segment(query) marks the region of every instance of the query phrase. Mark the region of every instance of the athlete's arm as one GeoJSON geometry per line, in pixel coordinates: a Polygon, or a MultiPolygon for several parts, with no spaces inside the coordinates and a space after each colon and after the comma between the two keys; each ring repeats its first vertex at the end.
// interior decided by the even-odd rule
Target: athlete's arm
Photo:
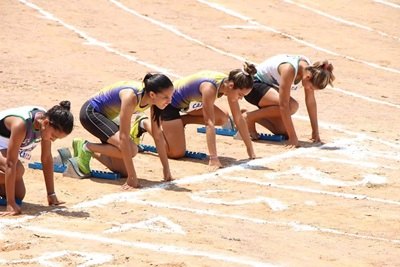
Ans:
{"type": "Polygon", "coordinates": [[[291,116],[290,109],[290,94],[291,86],[293,83],[295,76],[295,70],[293,66],[288,63],[284,63],[278,67],[281,77],[281,82],[279,86],[279,103],[281,116],[285,127],[288,134],[289,139],[287,144],[291,147],[298,147],[298,140],[294,126],[291,116]]]}
{"type": "Polygon", "coordinates": [[[5,120],[5,126],[9,129],[11,133],[9,141],[9,145],[7,150],[7,154],[5,172],[5,185],[7,201],[7,211],[1,214],[4,215],[17,215],[21,213],[20,207],[16,204],[15,199],[15,192],[16,176],[19,152],[20,147],[25,137],[26,133],[26,128],[25,121],[18,117],[7,117],[5,120]]]}
{"type": "Polygon", "coordinates": [[[151,117],[150,115],[151,124],[152,134],[157,150],[163,169],[164,181],[168,181],[172,180],[172,176],[170,172],[169,164],[168,159],[165,142],[163,134],[160,127],[159,126],[156,121],[153,120],[153,116],[154,108],[153,106],[151,109],[151,117]]]}
{"type": "Polygon", "coordinates": [[[139,186],[137,177],[132,159],[133,152],[131,146],[131,139],[129,133],[130,133],[131,119],[135,108],[137,104],[137,98],[135,94],[130,90],[121,90],[120,95],[121,103],[120,120],[120,124],[119,135],[120,141],[119,148],[122,154],[122,158],[128,175],[126,183],[129,186],[137,188],[139,186]]]}
{"type": "Polygon", "coordinates": [[[314,89],[312,88],[304,88],[305,92],[305,101],[312,129],[312,134],[311,139],[315,142],[321,142],[319,134],[318,124],[317,109],[317,105],[315,97],[314,89]]]}
{"type": "Polygon", "coordinates": [[[238,101],[239,100],[231,99],[228,96],[228,101],[233,118],[233,119],[242,139],[244,142],[246,146],[248,155],[250,159],[254,159],[255,155],[250,136],[246,122],[243,117],[240,108],[238,101]]]}
{"type": "Polygon", "coordinates": [[[46,187],[48,204],[51,205],[59,205],[64,203],[66,202],[60,202],[57,198],[56,194],[55,193],[54,178],[53,163],[53,158],[51,152],[51,141],[49,140],[42,140],[41,143],[41,161],[43,165],[43,173],[46,187]]]}
{"type": "Polygon", "coordinates": [[[200,86],[200,91],[202,95],[203,111],[203,116],[206,128],[206,136],[209,153],[210,160],[209,165],[211,166],[222,167],[221,163],[219,162],[216,145],[215,121],[214,105],[216,98],[217,89],[212,83],[208,82],[203,82],[200,86]]]}

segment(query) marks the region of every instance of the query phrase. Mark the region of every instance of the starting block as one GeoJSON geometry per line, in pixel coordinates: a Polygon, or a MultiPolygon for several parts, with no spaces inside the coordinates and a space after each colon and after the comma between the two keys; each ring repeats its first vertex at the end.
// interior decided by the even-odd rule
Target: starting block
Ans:
{"type": "MultiPolygon", "coordinates": [[[[63,164],[53,164],[53,168],[54,172],[60,173],[64,173],[67,167],[63,164]]],[[[38,162],[28,163],[28,167],[32,169],[37,169],[42,170],[43,168],[42,163],[38,162]]]]}
{"type": "MultiPolygon", "coordinates": [[[[7,205],[7,201],[6,198],[0,197],[0,206],[5,206],[7,205]]],[[[16,204],[20,206],[22,205],[22,200],[18,199],[16,199],[16,204]]]]}
{"type": "Polygon", "coordinates": [[[269,134],[261,133],[263,134],[259,134],[259,140],[274,141],[279,142],[281,142],[287,139],[285,137],[284,135],[277,135],[269,134]]]}
{"type": "MultiPolygon", "coordinates": [[[[234,136],[237,132],[237,131],[233,129],[219,128],[215,128],[215,131],[217,135],[230,136],[234,136]]],[[[199,127],[198,129],[197,127],[197,132],[200,133],[206,133],[206,127],[199,127]]]]}
{"type": "MultiPolygon", "coordinates": [[[[190,158],[203,160],[204,159],[207,157],[207,154],[199,152],[187,151],[185,151],[185,157],[190,158]]],[[[141,144],[138,146],[140,152],[150,152],[157,153],[157,150],[155,146],[141,144]]]]}
{"type": "MultiPolygon", "coordinates": [[[[118,173],[96,170],[92,170],[90,174],[85,175],[80,171],[75,158],[73,158],[71,153],[68,148],[62,148],[58,150],[62,164],[54,164],[54,172],[63,173],[63,176],[66,176],[76,178],[85,178],[92,177],[101,179],[105,179],[116,180],[122,176],[118,173]]],[[[42,163],[38,162],[28,163],[28,167],[34,169],[38,169],[42,170],[43,168],[42,163]]]]}
{"type": "Polygon", "coordinates": [[[69,148],[61,148],[57,150],[59,154],[62,164],[67,165],[69,157],[70,158],[72,158],[71,152],[70,152],[69,148]]]}
{"type": "MultiPolygon", "coordinates": [[[[283,135],[281,135],[265,134],[264,133],[259,135],[259,140],[271,141],[280,142],[285,140],[285,136],[283,135]]],[[[234,136],[238,133],[236,130],[230,129],[219,128],[215,128],[215,131],[217,135],[230,136],[234,136]]],[[[206,133],[206,127],[201,127],[197,128],[197,130],[198,133],[206,133]]]]}
{"type": "Polygon", "coordinates": [[[95,178],[103,179],[116,180],[120,179],[121,176],[120,173],[109,172],[96,170],[92,170],[90,174],[83,174],[80,170],[77,163],[76,158],[69,158],[66,170],[63,175],[64,176],[75,178],[80,178],[80,179],[92,177],[95,178]]]}

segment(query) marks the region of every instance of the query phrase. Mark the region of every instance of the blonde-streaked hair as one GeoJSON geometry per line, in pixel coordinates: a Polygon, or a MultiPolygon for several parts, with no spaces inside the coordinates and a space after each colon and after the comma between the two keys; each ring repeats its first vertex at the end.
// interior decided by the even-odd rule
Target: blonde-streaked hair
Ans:
{"type": "Polygon", "coordinates": [[[335,77],[332,72],[333,72],[333,65],[326,60],[322,61],[318,61],[316,62],[311,66],[306,67],[306,70],[310,72],[312,76],[311,81],[314,86],[319,89],[324,89],[329,83],[332,87],[333,86],[333,82],[335,79],[335,77]]]}

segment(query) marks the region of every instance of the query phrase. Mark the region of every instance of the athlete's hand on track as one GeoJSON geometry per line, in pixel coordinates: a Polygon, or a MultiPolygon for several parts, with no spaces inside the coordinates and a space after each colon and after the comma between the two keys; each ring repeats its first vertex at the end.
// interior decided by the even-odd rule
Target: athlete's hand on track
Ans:
{"type": "Polygon", "coordinates": [[[13,216],[21,214],[21,210],[19,206],[15,203],[13,204],[15,205],[7,205],[6,211],[2,212],[0,212],[0,216],[13,216]]]}
{"type": "Polygon", "coordinates": [[[56,206],[60,205],[65,204],[65,201],[59,201],[56,195],[57,194],[52,194],[47,196],[48,204],[50,206],[56,206]]]}
{"type": "Polygon", "coordinates": [[[124,185],[122,185],[122,189],[125,190],[129,190],[135,188],[140,188],[139,182],[138,182],[137,178],[134,178],[128,177],[124,185]]]}
{"type": "Polygon", "coordinates": [[[218,169],[223,167],[219,160],[217,156],[210,156],[209,163],[209,171],[216,171],[218,169]]]}

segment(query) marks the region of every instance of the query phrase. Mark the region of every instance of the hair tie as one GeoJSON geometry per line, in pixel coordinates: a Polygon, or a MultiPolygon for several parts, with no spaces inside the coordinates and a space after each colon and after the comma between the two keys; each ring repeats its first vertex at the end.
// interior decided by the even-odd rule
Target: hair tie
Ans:
{"type": "Polygon", "coordinates": [[[245,71],[243,67],[242,67],[241,71],[247,76],[249,76],[249,73],[246,71],[245,71]]]}

